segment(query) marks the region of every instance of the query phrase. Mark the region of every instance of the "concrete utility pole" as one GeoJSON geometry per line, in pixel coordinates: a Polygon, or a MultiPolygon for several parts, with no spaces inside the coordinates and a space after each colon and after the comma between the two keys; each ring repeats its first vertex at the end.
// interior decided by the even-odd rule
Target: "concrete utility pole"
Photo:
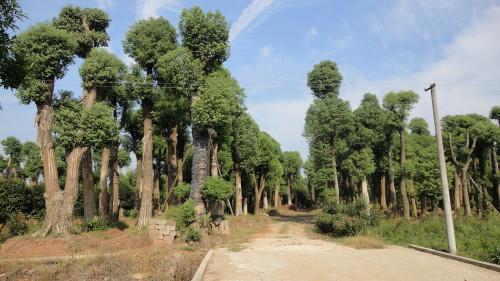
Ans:
{"type": "Polygon", "coordinates": [[[438,148],[438,152],[440,168],[442,188],[443,199],[445,216],[448,245],[449,253],[456,255],[456,245],[454,229],[449,192],[447,175],[444,152],[441,129],[440,118],[438,110],[437,100],[435,88],[436,84],[432,83],[425,91],[431,91],[431,95],[433,110],[434,117],[435,131],[438,148]]]}

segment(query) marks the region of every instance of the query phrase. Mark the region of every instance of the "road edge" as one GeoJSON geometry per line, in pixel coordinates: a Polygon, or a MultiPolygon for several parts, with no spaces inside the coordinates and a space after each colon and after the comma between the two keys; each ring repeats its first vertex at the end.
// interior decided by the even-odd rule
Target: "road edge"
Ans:
{"type": "Polygon", "coordinates": [[[481,261],[475,260],[473,259],[451,254],[444,252],[411,244],[410,243],[409,248],[419,251],[431,254],[445,258],[469,264],[483,268],[491,270],[498,272],[500,272],[500,265],[498,265],[481,261]]]}
{"type": "Polygon", "coordinates": [[[207,253],[197,269],[191,281],[202,281],[204,274],[208,265],[208,263],[214,252],[213,248],[212,250],[211,248],[207,253]]]}

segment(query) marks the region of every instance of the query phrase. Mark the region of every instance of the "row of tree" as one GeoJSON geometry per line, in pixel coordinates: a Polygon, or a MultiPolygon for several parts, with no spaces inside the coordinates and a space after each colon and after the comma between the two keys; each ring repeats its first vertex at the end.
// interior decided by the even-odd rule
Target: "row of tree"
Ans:
{"type": "MultiPolygon", "coordinates": [[[[390,209],[395,216],[402,211],[403,217],[417,216],[419,206],[422,213],[427,212],[428,208],[436,209],[441,198],[440,181],[436,141],[429,131],[428,125],[424,119],[416,117],[408,122],[408,115],[420,97],[412,91],[389,92],[385,95],[381,105],[375,94],[365,94],[358,108],[352,110],[348,102],[341,99],[339,93],[342,77],[336,64],[331,61],[323,61],[316,65],[308,75],[308,85],[315,98],[306,115],[304,134],[309,143],[310,151],[309,159],[306,163],[305,168],[311,191],[333,188],[338,201],[361,197],[367,202],[378,203],[384,211],[390,209]]],[[[441,120],[444,130],[448,170],[453,183],[454,209],[464,208],[465,215],[471,215],[471,203],[480,214],[486,208],[493,208],[492,200],[496,202],[496,208],[500,209],[500,187],[496,144],[500,139],[500,127],[486,117],[475,114],[446,116],[441,120]]],[[[490,118],[500,123],[500,107],[496,106],[491,111],[490,118]]]]}
{"type": "MultiPolygon", "coordinates": [[[[45,189],[45,217],[43,225],[38,234],[42,236],[52,233],[63,235],[69,233],[79,193],[83,196],[84,218],[87,223],[97,215],[107,218],[113,224],[119,219],[121,168],[130,164],[129,153],[134,154],[137,161],[136,170],[135,207],[138,212],[138,226],[147,225],[148,219],[168,206],[180,202],[174,187],[190,184],[189,197],[194,201],[198,215],[205,213],[209,196],[202,193],[206,177],[218,177],[234,183],[234,197],[224,202],[238,215],[247,211],[247,205],[252,204],[255,213],[268,205],[268,194],[274,194],[274,204],[279,205],[281,201],[280,184],[286,180],[288,184],[288,203],[291,203],[291,185],[300,179],[301,158],[297,152],[281,152],[280,144],[268,134],[261,131],[246,111],[243,90],[222,63],[229,57],[229,25],[220,12],[205,12],[197,7],[183,10],[177,31],[164,17],[139,20],[131,26],[123,41],[124,51],[137,63],[129,67],[104,48],[110,39],[106,31],[110,22],[109,16],[100,9],[69,6],[62,9],[58,16],[51,21],[34,25],[4,44],[6,66],[16,70],[2,74],[2,86],[13,88],[20,103],[36,105],[37,145],[30,142],[21,145],[15,138],[8,138],[2,142],[7,158],[0,162],[4,177],[16,177],[36,185],[41,178],[45,189]],[[79,100],[69,91],[54,92],[56,82],[63,77],[77,57],[84,60],[79,70],[82,81],[83,92],[79,100]]],[[[9,0],[13,16],[21,14],[16,0],[9,0]]]]}

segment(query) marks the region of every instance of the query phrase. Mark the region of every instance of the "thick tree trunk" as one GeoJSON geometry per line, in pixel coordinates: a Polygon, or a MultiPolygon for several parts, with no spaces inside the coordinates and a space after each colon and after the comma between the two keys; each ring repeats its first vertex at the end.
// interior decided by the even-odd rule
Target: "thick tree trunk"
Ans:
{"type": "Polygon", "coordinates": [[[159,211],[160,207],[160,201],[161,197],[160,190],[160,179],[161,175],[159,159],[157,162],[156,166],[154,170],[154,181],[153,200],[153,214],[155,214],[159,211]]]}
{"type": "Polygon", "coordinates": [[[289,174],[287,177],[287,194],[288,204],[289,206],[292,205],[292,201],[291,184],[291,177],[289,174]]]}
{"type": "Polygon", "coordinates": [[[114,145],[111,150],[111,161],[110,166],[112,171],[111,182],[110,187],[111,185],[111,194],[110,222],[114,224],[119,221],[119,205],[120,201],[119,200],[120,178],[120,172],[118,160],[117,156],[118,150],[118,146],[114,145]]]}
{"type": "Polygon", "coordinates": [[[275,184],[274,199],[274,207],[277,208],[279,207],[280,203],[280,185],[278,180],[275,184]]]}
{"type": "Polygon", "coordinates": [[[140,210],[141,201],[142,187],[142,155],[136,154],[137,165],[136,168],[136,192],[137,190],[135,201],[135,208],[137,211],[140,210]]]}
{"type": "Polygon", "coordinates": [[[469,192],[467,175],[468,165],[467,165],[463,167],[461,172],[462,180],[463,201],[465,210],[464,214],[467,216],[471,216],[472,214],[470,206],[469,196],[469,192]]]}
{"type": "MultiPolygon", "coordinates": [[[[91,148],[86,148],[86,152],[84,154],[82,158],[81,164],[82,180],[83,187],[84,205],[84,218],[87,223],[94,217],[96,213],[94,184],[94,176],[93,172],[91,152],[91,148]]],[[[82,101],[84,108],[88,108],[92,107],[96,100],[97,96],[97,91],[95,88],[90,91],[86,89],[83,90],[82,101]]]]}
{"type": "Polygon", "coordinates": [[[201,192],[205,179],[208,175],[209,169],[209,161],[208,136],[207,132],[203,130],[203,132],[196,128],[193,128],[192,132],[193,138],[193,149],[192,172],[191,188],[190,193],[190,198],[195,202],[196,211],[198,216],[205,213],[205,209],[203,201],[201,192]]]}
{"type": "Polygon", "coordinates": [[[92,161],[91,156],[90,149],[87,149],[83,156],[81,163],[82,178],[83,184],[84,208],[84,218],[87,223],[95,216],[96,212],[96,206],[94,186],[94,179],[92,165],[92,161]]]}
{"type": "Polygon", "coordinates": [[[169,192],[172,190],[174,182],[177,176],[178,171],[177,160],[177,152],[178,134],[178,130],[177,125],[169,130],[168,145],[168,152],[167,150],[168,158],[168,181],[167,185],[169,192]]]}
{"type": "MultiPolygon", "coordinates": [[[[404,218],[408,220],[410,216],[410,210],[408,197],[406,189],[406,176],[404,171],[402,171],[400,177],[400,190],[402,198],[403,206],[403,210],[404,218]]],[[[405,165],[406,159],[405,136],[405,134],[404,129],[403,128],[400,132],[400,165],[402,169],[405,165]]]]}
{"type": "Polygon", "coordinates": [[[99,216],[106,218],[110,217],[109,216],[108,211],[108,193],[107,189],[110,166],[110,148],[107,146],[102,149],[101,164],[100,176],[99,185],[100,190],[99,197],[99,216]]]}
{"type": "Polygon", "coordinates": [[[236,186],[235,195],[235,214],[236,216],[240,216],[243,212],[242,207],[242,190],[241,175],[241,171],[238,164],[235,164],[235,188],[236,186]]]}
{"type": "Polygon", "coordinates": [[[495,175],[495,179],[497,198],[497,210],[499,210],[500,212],[500,179],[498,179],[498,176],[500,176],[499,167],[496,150],[496,144],[495,144],[492,149],[492,156],[493,164],[495,175]]]}
{"type": "Polygon", "coordinates": [[[254,209],[254,214],[259,214],[260,210],[260,204],[262,196],[263,191],[265,186],[265,177],[262,173],[259,178],[259,183],[256,182],[255,177],[256,176],[252,176],[254,177],[255,194],[254,209]]]}
{"type": "Polygon", "coordinates": [[[363,176],[363,178],[361,182],[361,191],[363,199],[365,202],[368,207],[369,205],[369,197],[368,188],[368,184],[366,176],[363,176]]]}
{"type": "Polygon", "coordinates": [[[154,184],[153,159],[153,140],[152,136],[153,132],[152,115],[152,101],[148,99],[143,101],[142,109],[143,107],[144,125],[144,134],[142,142],[143,146],[142,177],[142,186],[141,203],[138,220],[137,224],[141,227],[148,225],[148,221],[152,216],[152,200],[154,184]]]}
{"type": "Polygon", "coordinates": [[[382,210],[387,210],[386,193],[386,177],[385,173],[381,175],[380,182],[380,202],[382,210]]]}
{"type": "Polygon", "coordinates": [[[390,188],[391,206],[394,217],[398,215],[397,196],[396,197],[395,183],[393,167],[392,162],[392,147],[390,146],[388,150],[388,167],[389,179],[390,183],[389,186],[390,188]]]}

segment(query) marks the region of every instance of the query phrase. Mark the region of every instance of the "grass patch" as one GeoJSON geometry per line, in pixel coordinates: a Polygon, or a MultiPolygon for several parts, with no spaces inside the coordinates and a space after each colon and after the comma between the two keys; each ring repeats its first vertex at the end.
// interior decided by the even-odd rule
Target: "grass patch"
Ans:
{"type": "Polygon", "coordinates": [[[339,239],[339,242],[344,245],[347,246],[357,249],[381,249],[385,247],[385,245],[383,241],[372,236],[358,235],[360,236],[349,237],[341,239],[339,239]]]}
{"type": "MultiPolygon", "coordinates": [[[[429,216],[423,219],[412,221],[406,221],[401,218],[382,220],[379,226],[368,228],[365,232],[365,234],[376,237],[390,243],[406,246],[410,244],[415,244],[421,246],[443,251],[447,250],[447,243],[445,231],[444,218],[439,216],[429,216]]],[[[481,219],[476,217],[459,217],[454,220],[458,254],[463,256],[486,261],[491,260],[491,255],[495,256],[496,249],[500,248],[500,216],[496,215],[490,215],[481,219]]]]}

